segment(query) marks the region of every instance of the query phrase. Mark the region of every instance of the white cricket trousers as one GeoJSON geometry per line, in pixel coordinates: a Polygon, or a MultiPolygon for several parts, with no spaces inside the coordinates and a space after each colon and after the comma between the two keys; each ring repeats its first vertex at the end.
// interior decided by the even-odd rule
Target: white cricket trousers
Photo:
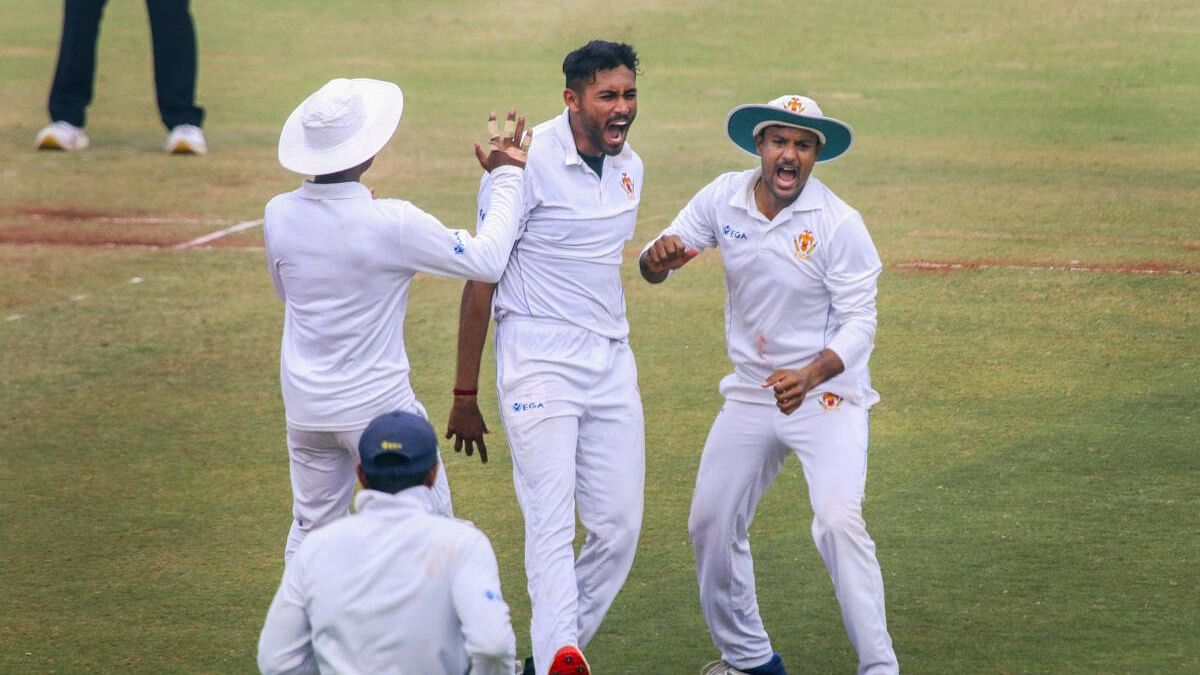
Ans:
{"type": "MultiPolygon", "coordinates": [[[[358,444],[365,428],[335,432],[298,430],[289,426],[287,430],[287,440],[290,462],[290,473],[293,496],[293,520],[285,546],[284,561],[288,562],[309,532],[348,514],[358,478],[356,468],[359,462],[358,444]]],[[[439,513],[449,516],[453,515],[448,481],[444,465],[438,471],[433,490],[439,513]]],[[[421,403],[416,403],[414,409],[407,411],[427,418],[427,413],[421,403]]]]}
{"type": "Polygon", "coordinates": [[[536,671],[545,672],[559,647],[573,644],[583,649],[595,634],[631,568],[642,522],[644,473],[644,422],[633,355],[627,341],[612,340],[561,322],[508,317],[498,323],[496,334],[497,386],[502,416],[512,455],[515,492],[525,519],[525,564],[532,614],[530,634],[536,671]],[[576,511],[587,533],[577,560],[574,554],[576,511]]]}
{"type": "Polygon", "coordinates": [[[759,499],[778,474],[787,456],[793,452],[802,463],[813,511],[812,536],[832,580],[847,633],[858,654],[860,675],[898,674],[898,665],[886,625],[883,581],[874,546],[861,517],[867,470],[868,419],[866,410],[841,399],[827,410],[818,404],[818,396],[810,396],[791,416],[780,413],[773,405],[726,400],[711,429],[703,451],[689,518],[689,533],[694,549],[702,610],[721,657],[739,669],[757,667],[771,658],[773,650],[759,613],[748,533],[759,499]]]}

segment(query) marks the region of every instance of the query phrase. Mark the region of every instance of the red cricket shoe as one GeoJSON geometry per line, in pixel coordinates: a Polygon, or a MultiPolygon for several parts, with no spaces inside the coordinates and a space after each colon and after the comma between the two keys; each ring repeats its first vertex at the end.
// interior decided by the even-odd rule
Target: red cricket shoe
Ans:
{"type": "Polygon", "coordinates": [[[561,648],[557,651],[548,671],[549,675],[591,675],[590,667],[580,650],[572,644],[561,648]]]}

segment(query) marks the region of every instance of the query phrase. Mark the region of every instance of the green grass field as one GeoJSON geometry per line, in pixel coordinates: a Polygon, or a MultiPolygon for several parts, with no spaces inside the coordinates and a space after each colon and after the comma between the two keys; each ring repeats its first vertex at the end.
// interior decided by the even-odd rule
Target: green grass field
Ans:
{"type": "MultiPolygon", "coordinates": [[[[110,2],[102,32],[89,152],[69,155],[33,151],[56,56],[60,9],[45,0],[8,0],[0,12],[0,514],[0,672],[251,672],[260,625],[279,578],[291,507],[277,370],[282,309],[271,289],[256,228],[204,250],[172,250],[169,245],[260,215],[265,201],[299,182],[275,163],[277,131],[293,105],[332,76],[366,76],[394,80],[406,90],[406,111],[398,133],[366,178],[379,195],[407,198],[451,224],[470,223],[477,171],[470,144],[484,136],[486,113],[514,105],[538,121],[559,112],[562,55],[593,36],[630,41],[641,52],[640,113],[630,140],[646,162],[647,181],[633,253],[714,175],[752,165],[722,134],[727,109],[791,92],[808,94],[857,131],[854,150],[816,174],[862,212],[887,267],[880,282],[878,339],[871,369],[884,401],[875,409],[866,515],[884,567],[890,626],[902,667],[908,673],[1187,673],[1200,671],[1200,119],[1200,7],[1191,0],[701,2],[431,3],[203,0],[194,7],[201,47],[199,102],[208,108],[209,157],[167,158],[154,104],[146,14],[141,2],[110,2]],[[913,270],[912,263],[960,265],[939,271],[913,270]]],[[[647,419],[647,505],[642,541],[630,579],[587,655],[598,673],[693,673],[716,656],[700,614],[685,519],[701,446],[720,402],[715,383],[726,373],[720,259],[710,252],[665,286],[649,287],[626,265],[626,289],[647,419]]],[[[764,500],[753,530],[760,601],[773,641],[794,673],[850,673],[855,663],[826,574],[812,545],[803,475],[792,460],[764,500]]],[[[486,530],[495,545],[522,655],[529,651],[521,527],[503,435],[489,394],[491,463],[448,454],[457,512],[486,530]]],[[[406,326],[417,394],[443,429],[450,400],[459,283],[425,277],[415,284],[406,326]]],[[[488,355],[482,389],[493,390],[488,355]]]]}

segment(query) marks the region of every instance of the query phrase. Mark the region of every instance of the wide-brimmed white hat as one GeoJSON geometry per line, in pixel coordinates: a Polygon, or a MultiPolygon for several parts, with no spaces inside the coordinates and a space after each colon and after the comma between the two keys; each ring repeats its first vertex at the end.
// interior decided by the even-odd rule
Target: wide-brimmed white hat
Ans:
{"type": "Polygon", "coordinates": [[[749,104],[737,106],[730,111],[727,120],[727,134],[734,143],[751,154],[758,155],[756,140],[757,134],[767,126],[778,125],[811,130],[821,138],[822,147],[816,162],[832,160],[846,152],[851,145],[853,133],[849,125],[836,119],[824,116],[820,108],[813,99],[798,95],[784,95],[765,104],[749,104]]]}
{"type": "Polygon", "coordinates": [[[351,79],[339,78],[330,81],[303,101],[288,117],[281,132],[278,149],[278,158],[281,165],[289,170],[306,175],[324,175],[352,168],[374,156],[387,144],[396,129],[403,111],[403,93],[397,85],[389,82],[364,78],[351,79]]]}

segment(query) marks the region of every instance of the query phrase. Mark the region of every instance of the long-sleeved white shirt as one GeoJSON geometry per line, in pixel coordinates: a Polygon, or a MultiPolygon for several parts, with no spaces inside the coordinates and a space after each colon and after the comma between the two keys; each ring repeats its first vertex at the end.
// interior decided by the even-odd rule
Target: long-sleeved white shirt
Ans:
{"type": "Polygon", "coordinates": [[[359,182],[318,184],[306,181],[298,190],[277,196],[265,206],[264,233],[269,268],[276,291],[286,305],[281,350],[281,383],[288,425],[309,431],[342,431],[363,428],[378,414],[397,409],[412,410],[415,399],[409,380],[410,367],[404,344],[403,324],[410,285],[415,272],[496,282],[505,269],[520,221],[522,170],[502,165],[489,174],[494,185],[487,219],[480,221],[474,238],[465,230],[448,230],[434,217],[402,199],[373,199],[369,189],[359,182]]]}
{"type": "Polygon", "coordinates": [[[660,235],[675,234],[687,245],[702,250],[716,246],[721,250],[727,287],[726,322],[727,350],[735,371],[721,381],[721,394],[736,400],[774,404],[774,393],[760,385],[775,369],[804,367],[827,347],[840,357],[846,369],[808,395],[830,391],[867,408],[880,399],[871,386],[868,365],[876,328],[876,280],[883,267],[860,214],[811,175],[797,199],[770,221],[757,209],[752,191],[761,174],[761,168],[721,175],[699,192],[660,235]]]}
{"type": "Polygon", "coordinates": [[[472,675],[511,675],[515,658],[515,639],[508,607],[501,594],[496,558],[487,537],[470,523],[434,514],[428,487],[419,486],[392,494],[363,489],[356,498],[356,513],[310,533],[289,563],[267,616],[259,642],[258,665],[262,673],[336,673],[340,675],[393,673],[398,675],[461,674],[470,666],[472,675]]]}
{"type": "MultiPolygon", "coordinates": [[[[600,177],[578,155],[567,112],[536,126],[524,176],[521,230],[508,265],[499,282],[494,299],[494,317],[499,322],[509,315],[566,322],[614,340],[627,339],[629,329],[620,271],[624,246],[633,237],[643,185],[643,162],[627,142],[619,154],[604,157],[600,177]]],[[[487,204],[495,180],[485,174],[479,191],[480,216],[492,216],[487,204]]]]}

